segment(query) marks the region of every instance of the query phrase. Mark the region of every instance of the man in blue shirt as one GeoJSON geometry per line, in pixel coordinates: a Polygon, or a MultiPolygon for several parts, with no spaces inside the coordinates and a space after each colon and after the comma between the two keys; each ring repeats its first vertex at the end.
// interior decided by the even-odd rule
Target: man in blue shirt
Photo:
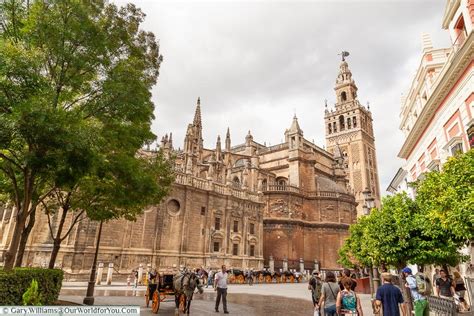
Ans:
{"type": "Polygon", "coordinates": [[[414,306],[415,316],[429,316],[428,303],[426,297],[420,294],[418,290],[417,285],[416,278],[412,275],[412,271],[409,267],[405,267],[402,271],[406,279],[406,287],[410,289],[411,294],[414,306]]]}
{"type": "Polygon", "coordinates": [[[382,276],[383,281],[383,285],[378,288],[376,295],[376,305],[381,306],[382,304],[383,312],[383,316],[400,316],[399,303],[401,306],[403,316],[406,316],[406,312],[405,307],[403,303],[403,297],[400,289],[392,284],[392,276],[388,273],[383,273],[382,276]]]}

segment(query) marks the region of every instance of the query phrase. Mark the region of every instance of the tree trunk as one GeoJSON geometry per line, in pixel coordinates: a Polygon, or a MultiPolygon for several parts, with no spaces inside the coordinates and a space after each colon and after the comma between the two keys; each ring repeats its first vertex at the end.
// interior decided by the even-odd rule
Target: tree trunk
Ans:
{"type": "Polygon", "coordinates": [[[21,267],[23,261],[24,253],[29,236],[35,223],[36,215],[35,216],[37,207],[34,207],[31,211],[28,224],[24,229],[21,235],[20,243],[19,246],[18,251],[16,256],[15,267],[21,267]]]}
{"type": "MultiPolygon", "coordinates": [[[[48,268],[53,269],[57,258],[58,252],[59,252],[62,240],[63,240],[61,236],[62,232],[69,208],[69,206],[68,205],[61,207],[61,212],[62,210],[60,221],[57,230],[56,235],[54,238],[52,253],[51,254],[49,263],[48,268]]],[[[50,233],[53,234],[53,232],[50,233]]]]}
{"type": "Polygon", "coordinates": [[[22,233],[25,228],[26,219],[28,218],[29,208],[31,204],[33,187],[34,177],[29,169],[23,171],[25,181],[23,185],[24,189],[23,193],[24,193],[22,201],[16,199],[15,205],[17,209],[16,221],[9,248],[5,253],[4,268],[5,271],[9,271],[13,269],[22,233]]]}
{"type": "Polygon", "coordinates": [[[96,248],[94,258],[90,275],[90,279],[88,283],[88,286],[86,296],[82,302],[86,305],[93,305],[94,303],[94,288],[95,284],[96,272],[97,261],[99,249],[99,244],[100,242],[102,229],[103,221],[100,221],[99,229],[96,244],[96,248]]]}
{"type": "Polygon", "coordinates": [[[25,216],[25,211],[17,208],[18,212],[16,219],[15,226],[13,231],[12,236],[8,250],[5,252],[4,269],[5,271],[9,271],[13,269],[22,233],[26,219],[25,216]]]}

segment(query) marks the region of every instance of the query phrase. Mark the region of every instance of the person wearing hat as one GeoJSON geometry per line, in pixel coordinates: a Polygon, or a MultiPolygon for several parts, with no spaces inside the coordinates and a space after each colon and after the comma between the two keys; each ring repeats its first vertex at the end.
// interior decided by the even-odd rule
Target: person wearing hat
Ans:
{"type": "Polygon", "coordinates": [[[413,302],[415,314],[415,316],[429,316],[428,302],[426,297],[419,293],[417,286],[416,278],[413,276],[411,268],[405,267],[402,271],[403,275],[404,275],[406,280],[405,287],[409,288],[413,302]]]}
{"type": "Polygon", "coordinates": [[[407,315],[402,294],[399,288],[392,284],[392,277],[390,273],[382,273],[383,285],[377,289],[376,296],[376,306],[382,306],[384,316],[400,316],[399,303],[401,308],[403,316],[407,315]]]}
{"type": "Polygon", "coordinates": [[[319,311],[319,302],[321,294],[322,282],[319,276],[319,274],[317,270],[312,271],[312,276],[309,281],[308,288],[308,289],[312,291],[312,299],[314,307],[318,309],[319,311]]]}

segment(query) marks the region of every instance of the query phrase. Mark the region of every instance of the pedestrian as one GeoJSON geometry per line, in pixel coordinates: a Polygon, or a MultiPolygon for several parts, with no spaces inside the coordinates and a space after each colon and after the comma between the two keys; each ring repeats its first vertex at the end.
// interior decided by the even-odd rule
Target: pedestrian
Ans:
{"type": "Polygon", "coordinates": [[[214,281],[214,272],[211,267],[209,270],[208,277],[208,281],[206,287],[207,288],[209,287],[207,286],[212,286],[214,281]]]}
{"type": "Polygon", "coordinates": [[[133,270],[134,280],[134,288],[137,288],[138,284],[138,272],[137,270],[133,270]]]}
{"type": "Polygon", "coordinates": [[[319,310],[319,303],[321,295],[322,283],[319,274],[315,269],[312,273],[312,277],[310,278],[308,286],[308,290],[311,290],[312,294],[312,299],[314,308],[318,310],[319,310]]]}
{"type": "Polygon", "coordinates": [[[405,287],[409,288],[413,302],[415,314],[415,316],[429,316],[429,310],[428,303],[426,295],[420,293],[415,276],[413,276],[411,268],[405,267],[402,271],[405,277],[406,281],[405,287]]]}
{"type": "Polygon", "coordinates": [[[325,281],[322,286],[321,295],[319,302],[319,306],[324,310],[326,316],[336,316],[336,304],[337,296],[340,290],[339,286],[337,282],[335,274],[329,270],[326,274],[325,281]]]}
{"type": "Polygon", "coordinates": [[[440,276],[441,277],[436,280],[436,293],[438,297],[448,298],[452,298],[455,293],[455,292],[452,279],[448,276],[446,271],[444,269],[440,269],[440,276]]]}
{"type": "Polygon", "coordinates": [[[221,298],[222,297],[223,306],[224,310],[224,314],[229,314],[227,307],[227,299],[226,301],[227,293],[227,281],[228,275],[225,264],[221,266],[222,270],[214,275],[214,290],[218,292],[217,293],[215,308],[215,312],[219,312],[219,306],[221,298]]]}
{"type": "Polygon", "coordinates": [[[357,282],[352,278],[351,277],[351,273],[349,269],[345,268],[342,273],[340,277],[339,284],[341,292],[344,289],[343,282],[346,278],[347,279],[351,281],[351,290],[354,291],[357,285],[357,282]]]}
{"type": "Polygon", "coordinates": [[[459,301],[461,304],[462,308],[464,311],[468,311],[469,307],[464,297],[465,295],[466,289],[465,284],[463,279],[458,271],[453,272],[454,279],[453,277],[453,283],[455,294],[459,297],[459,301]]]}
{"type": "Polygon", "coordinates": [[[382,306],[383,316],[400,316],[400,312],[399,305],[400,305],[402,311],[402,315],[405,316],[406,315],[406,311],[402,294],[399,288],[392,284],[392,276],[388,273],[382,273],[383,285],[377,289],[376,296],[376,304],[378,307],[382,306]]]}
{"type": "Polygon", "coordinates": [[[360,299],[356,293],[351,289],[352,285],[353,285],[350,278],[343,278],[342,282],[344,289],[338,293],[336,301],[336,309],[337,315],[354,315],[363,316],[363,312],[361,306],[360,299]]]}
{"type": "Polygon", "coordinates": [[[435,270],[435,272],[433,276],[433,280],[432,284],[436,284],[436,282],[440,277],[440,271],[437,267],[435,270]]]}

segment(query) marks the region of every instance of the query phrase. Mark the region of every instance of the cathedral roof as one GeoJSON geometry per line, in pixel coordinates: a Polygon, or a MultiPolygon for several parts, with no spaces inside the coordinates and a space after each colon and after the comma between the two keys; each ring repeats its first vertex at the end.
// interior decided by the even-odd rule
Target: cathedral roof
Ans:
{"type": "Polygon", "coordinates": [[[292,134],[297,133],[302,135],[303,133],[303,132],[300,127],[296,115],[294,115],[293,119],[292,124],[288,132],[292,134]]]}
{"type": "Polygon", "coordinates": [[[316,181],[317,189],[320,191],[328,191],[340,193],[347,193],[347,190],[342,186],[330,179],[322,176],[318,176],[316,177],[316,181]]]}

